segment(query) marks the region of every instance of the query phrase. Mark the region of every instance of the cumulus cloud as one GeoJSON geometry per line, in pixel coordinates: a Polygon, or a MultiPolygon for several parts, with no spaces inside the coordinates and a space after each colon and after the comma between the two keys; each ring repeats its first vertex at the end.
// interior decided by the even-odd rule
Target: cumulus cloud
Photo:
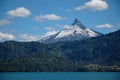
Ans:
{"type": "Polygon", "coordinates": [[[51,21],[56,20],[62,20],[63,18],[62,17],[55,14],[48,14],[44,15],[36,16],[34,19],[39,22],[42,22],[48,20],[53,20],[51,21]]]}
{"type": "Polygon", "coordinates": [[[63,25],[64,30],[65,29],[69,29],[73,27],[74,26],[67,25],[63,25]]]}
{"type": "Polygon", "coordinates": [[[14,10],[11,10],[7,12],[7,15],[11,17],[29,17],[27,16],[31,15],[31,11],[23,7],[19,7],[14,10]]]}
{"type": "Polygon", "coordinates": [[[92,0],[90,1],[85,3],[84,5],[76,7],[75,10],[78,10],[89,9],[93,11],[99,11],[106,10],[108,7],[108,5],[106,1],[102,0],[92,0]]]}
{"type": "Polygon", "coordinates": [[[14,40],[15,38],[15,36],[11,34],[8,33],[4,33],[0,32],[0,40],[14,40]]]}
{"type": "Polygon", "coordinates": [[[47,37],[51,35],[55,34],[59,31],[53,30],[51,31],[49,31],[42,36],[42,38],[47,37]]]}
{"type": "Polygon", "coordinates": [[[101,25],[96,25],[97,28],[113,28],[113,25],[109,24],[110,23],[106,23],[101,25]]]}
{"type": "Polygon", "coordinates": [[[36,41],[41,39],[41,36],[39,35],[31,35],[25,34],[21,34],[18,36],[21,41],[26,41],[24,42],[31,41],[36,41]]]}
{"type": "Polygon", "coordinates": [[[55,34],[59,31],[55,30],[55,28],[51,27],[45,27],[45,30],[49,30],[43,35],[42,34],[42,38],[47,37],[51,35],[55,34]]]}
{"type": "Polygon", "coordinates": [[[11,23],[10,22],[10,21],[5,19],[1,19],[3,20],[0,20],[0,26],[6,25],[11,23]]]}
{"type": "Polygon", "coordinates": [[[63,29],[69,29],[75,26],[69,25],[61,25],[57,24],[56,27],[59,27],[63,29]]]}

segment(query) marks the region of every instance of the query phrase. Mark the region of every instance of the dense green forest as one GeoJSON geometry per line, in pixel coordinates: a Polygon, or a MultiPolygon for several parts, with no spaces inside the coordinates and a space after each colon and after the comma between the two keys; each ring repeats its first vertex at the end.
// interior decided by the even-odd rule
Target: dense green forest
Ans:
{"type": "Polygon", "coordinates": [[[24,42],[10,41],[0,42],[0,70],[1,72],[10,71],[15,71],[19,72],[24,71],[43,71],[41,72],[48,71],[90,71],[120,71],[120,30],[113,33],[111,33],[97,37],[92,38],[78,41],[58,42],[60,43],[45,44],[37,42],[24,42]]]}

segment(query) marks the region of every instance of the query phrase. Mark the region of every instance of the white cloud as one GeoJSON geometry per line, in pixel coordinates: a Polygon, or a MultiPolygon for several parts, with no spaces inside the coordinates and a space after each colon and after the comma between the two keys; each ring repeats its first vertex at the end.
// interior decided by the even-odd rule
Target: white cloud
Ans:
{"type": "Polygon", "coordinates": [[[64,29],[68,29],[74,27],[70,25],[58,25],[60,24],[56,25],[56,26],[61,28],[64,29]]]}
{"type": "Polygon", "coordinates": [[[51,31],[49,31],[42,36],[42,38],[52,35],[57,33],[59,31],[53,30],[51,31]]]}
{"type": "Polygon", "coordinates": [[[90,1],[85,3],[84,5],[76,7],[75,10],[79,10],[88,9],[95,11],[99,11],[106,10],[108,7],[108,3],[107,5],[106,1],[102,0],[92,0],[90,1]]]}
{"type": "Polygon", "coordinates": [[[45,30],[56,30],[54,28],[50,27],[45,27],[45,30]]]}
{"type": "Polygon", "coordinates": [[[110,23],[106,23],[101,25],[96,25],[97,28],[113,28],[113,25],[109,24],[110,23]]]}
{"type": "Polygon", "coordinates": [[[6,25],[11,23],[10,22],[10,21],[5,19],[1,19],[3,20],[0,20],[0,26],[6,25]]]}
{"type": "Polygon", "coordinates": [[[26,41],[24,42],[31,41],[36,41],[41,39],[41,36],[37,35],[31,35],[25,34],[21,34],[18,36],[21,41],[26,41]]]}
{"type": "Polygon", "coordinates": [[[11,34],[8,33],[4,33],[0,32],[0,40],[14,40],[15,38],[15,36],[11,34]]]}
{"type": "Polygon", "coordinates": [[[68,29],[72,27],[73,26],[67,25],[63,25],[64,30],[65,29],[68,29]]]}
{"type": "Polygon", "coordinates": [[[42,22],[48,20],[61,20],[65,18],[62,18],[62,17],[55,14],[47,14],[45,15],[36,16],[34,19],[39,22],[42,22]]]}
{"type": "Polygon", "coordinates": [[[23,7],[19,7],[14,10],[11,10],[7,12],[7,15],[11,17],[29,17],[27,16],[31,15],[31,11],[23,7]]]}

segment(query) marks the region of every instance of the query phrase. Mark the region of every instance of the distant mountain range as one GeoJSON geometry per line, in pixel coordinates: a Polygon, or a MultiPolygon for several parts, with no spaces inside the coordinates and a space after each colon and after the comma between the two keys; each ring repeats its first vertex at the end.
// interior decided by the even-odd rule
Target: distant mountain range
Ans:
{"type": "Polygon", "coordinates": [[[87,27],[86,27],[76,18],[70,27],[66,28],[63,30],[62,30],[55,34],[42,38],[39,42],[44,43],[53,43],[67,41],[82,40],[87,38],[96,37],[102,35],[102,34],[91,29],[87,27]]]}

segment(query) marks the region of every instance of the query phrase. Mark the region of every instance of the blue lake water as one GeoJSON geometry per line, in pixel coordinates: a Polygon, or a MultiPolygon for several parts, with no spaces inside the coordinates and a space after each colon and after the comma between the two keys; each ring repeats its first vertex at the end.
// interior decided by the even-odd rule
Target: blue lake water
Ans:
{"type": "Polygon", "coordinates": [[[120,80],[120,72],[6,72],[2,73],[1,71],[0,76],[0,80],[120,80]]]}

